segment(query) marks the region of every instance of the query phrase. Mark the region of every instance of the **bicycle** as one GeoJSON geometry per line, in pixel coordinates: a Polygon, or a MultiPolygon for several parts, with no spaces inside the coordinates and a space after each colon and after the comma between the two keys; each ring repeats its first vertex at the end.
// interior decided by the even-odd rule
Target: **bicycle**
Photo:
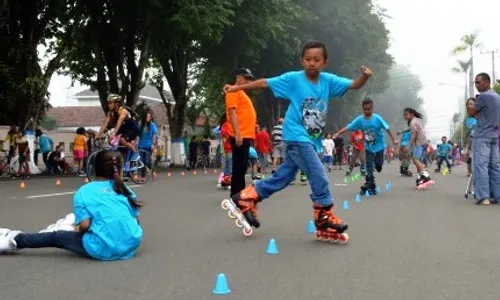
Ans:
{"type": "Polygon", "coordinates": [[[17,168],[18,166],[18,162],[19,156],[17,155],[11,157],[10,160],[10,165],[9,162],[9,151],[4,150],[0,150],[0,152],[4,153],[4,155],[0,160],[0,177],[13,177],[17,176],[16,166],[17,168]]]}
{"type": "Polygon", "coordinates": [[[105,150],[114,152],[118,152],[122,157],[124,162],[123,169],[123,176],[131,179],[134,183],[139,184],[143,184],[147,182],[153,174],[153,170],[148,171],[146,166],[141,160],[141,155],[149,155],[146,151],[142,150],[138,150],[139,156],[138,160],[130,161],[132,155],[131,151],[127,148],[119,145],[119,136],[115,137],[112,141],[108,141],[109,137],[109,134],[105,134],[104,138],[98,139],[103,141],[101,145],[97,147],[99,149],[90,154],[87,160],[87,166],[86,170],[89,181],[96,181],[95,170],[95,158],[98,153],[105,150]],[[126,156],[123,158],[123,152],[126,152],[126,156]],[[144,173],[144,177],[140,176],[144,173]],[[119,150],[126,150],[122,151],[119,150]]]}

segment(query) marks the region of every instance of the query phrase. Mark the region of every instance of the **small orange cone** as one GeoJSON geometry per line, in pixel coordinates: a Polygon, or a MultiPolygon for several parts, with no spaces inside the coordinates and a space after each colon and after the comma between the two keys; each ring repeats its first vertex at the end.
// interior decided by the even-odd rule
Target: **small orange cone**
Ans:
{"type": "Polygon", "coordinates": [[[23,180],[22,182],[21,182],[19,187],[22,189],[26,188],[25,187],[25,184],[23,180]]]}
{"type": "Polygon", "coordinates": [[[88,177],[86,177],[84,181],[86,182],[84,183],[88,183],[89,181],[88,177]]]}
{"type": "Polygon", "coordinates": [[[171,173],[169,171],[167,175],[169,177],[171,177],[171,173]]]}
{"type": "Polygon", "coordinates": [[[212,172],[215,174],[217,174],[217,170],[216,169],[212,172]]]}
{"type": "Polygon", "coordinates": [[[181,176],[184,176],[185,175],[184,172],[181,172],[181,176]]]}
{"type": "Polygon", "coordinates": [[[57,179],[56,184],[57,186],[61,185],[61,183],[59,179],[57,179]]]}
{"type": "Polygon", "coordinates": [[[206,170],[205,169],[204,174],[207,174],[209,172],[206,170]]]}
{"type": "Polygon", "coordinates": [[[195,171],[193,171],[193,175],[196,175],[198,173],[195,171]]]}

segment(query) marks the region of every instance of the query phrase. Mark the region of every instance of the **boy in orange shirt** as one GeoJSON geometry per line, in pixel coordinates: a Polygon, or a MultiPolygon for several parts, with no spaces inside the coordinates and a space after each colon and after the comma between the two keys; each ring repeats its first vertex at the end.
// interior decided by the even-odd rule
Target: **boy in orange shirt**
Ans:
{"type": "MultiPolygon", "coordinates": [[[[249,158],[249,149],[255,137],[256,113],[251,100],[243,90],[225,93],[225,99],[227,122],[229,124],[227,132],[232,151],[232,158],[231,196],[237,194],[245,188],[245,175],[247,170],[249,158]]],[[[235,85],[241,85],[252,81],[254,77],[250,70],[245,68],[241,68],[236,71],[236,80],[235,85]]]]}
{"type": "Polygon", "coordinates": [[[365,170],[366,158],[365,154],[364,141],[364,133],[360,130],[355,130],[350,136],[350,141],[352,145],[353,149],[353,156],[350,162],[349,170],[346,172],[346,176],[350,176],[356,163],[359,159],[361,164],[360,169],[362,176],[365,176],[366,171],[365,170]]]}

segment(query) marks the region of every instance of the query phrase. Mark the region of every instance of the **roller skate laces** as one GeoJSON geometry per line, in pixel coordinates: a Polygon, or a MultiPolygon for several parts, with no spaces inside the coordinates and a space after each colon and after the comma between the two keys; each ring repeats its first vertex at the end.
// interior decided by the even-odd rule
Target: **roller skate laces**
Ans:
{"type": "Polygon", "coordinates": [[[323,207],[318,206],[314,206],[314,214],[316,229],[316,239],[322,241],[327,241],[335,243],[346,244],[349,238],[348,235],[343,231],[346,231],[348,227],[344,222],[333,213],[333,206],[323,207]]]}
{"type": "Polygon", "coordinates": [[[256,228],[260,227],[260,223],[257,217],[257,213],[258,209],[257,203],[261,201],[261,200],[256,191],[253,185],[250,185],[239,193],[233,196],[233,200],[240,210],[241,214],[243,215],[250,225],[256,228]]]}

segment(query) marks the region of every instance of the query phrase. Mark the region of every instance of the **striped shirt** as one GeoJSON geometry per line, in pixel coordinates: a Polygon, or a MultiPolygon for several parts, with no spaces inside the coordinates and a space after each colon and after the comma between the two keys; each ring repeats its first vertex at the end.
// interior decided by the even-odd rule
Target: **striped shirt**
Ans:
{"type": "Polygon", "coordinates": [[[273,144],[276,145],[280,144],[283,140],[282,135],[282,125],[275,125],[272,131],[273,144]]]}

